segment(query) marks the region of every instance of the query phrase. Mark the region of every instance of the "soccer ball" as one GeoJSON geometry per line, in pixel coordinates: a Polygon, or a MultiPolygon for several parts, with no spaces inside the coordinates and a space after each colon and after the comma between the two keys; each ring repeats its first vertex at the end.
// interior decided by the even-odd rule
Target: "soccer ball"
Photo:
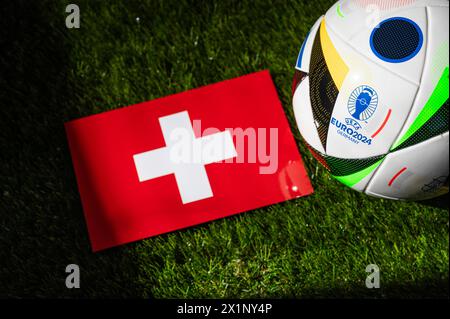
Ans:
{"type": "Polygon", "coordinates": [[[300,133],[314,156],[337,180],[354,189],[378,197],[396,199],[419,200],[432,198],[448,192],[449,154],[449,2],[441,0],[349,0],[338,2],[314,24],[302,46],[297,60],[293,86],[293,108],[300,133]]]}

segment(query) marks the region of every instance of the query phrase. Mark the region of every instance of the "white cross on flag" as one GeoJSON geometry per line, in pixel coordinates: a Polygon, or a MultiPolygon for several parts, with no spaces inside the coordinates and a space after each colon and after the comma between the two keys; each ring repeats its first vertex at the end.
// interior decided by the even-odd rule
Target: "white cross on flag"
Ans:
{"type": "Polygon", "coordinates": [[[145,181],[170,174],[174,174],[181,198],[184,204],[207,198],[214,196],[213,195],[205,167],[205,165],[236,157],[237,153],[233,141],[231,133],[228,131],[217,133],[202,137],[196,138],[191,123],[188,113],[186,111],[159,118],[159,120],[166,145],[158,149],[134,155],[134,159],[138,175],[140,182],[145,181]],[[181,165],[180,161],[176,162],[176,157],[171,150],[177,146],[189,149],[192,145],[192,153],[199,156],[200,161],[186,161],[188,165],[181,165]],[[210,156],[201,156],[203,147],[208,144],[219,150],[210,156]],[[174,134],[177,130],[185,132],[187,137],[184,141],[173,140],[174,134]]]}
{"type": "Polygon", "coordinates": [[[184,228],[312,193],[311,186],[269,73],[263,71],[256,73],[148,102],[99,114],[66,123],[66,130],[92,247],[94,251],[184,228]]]}

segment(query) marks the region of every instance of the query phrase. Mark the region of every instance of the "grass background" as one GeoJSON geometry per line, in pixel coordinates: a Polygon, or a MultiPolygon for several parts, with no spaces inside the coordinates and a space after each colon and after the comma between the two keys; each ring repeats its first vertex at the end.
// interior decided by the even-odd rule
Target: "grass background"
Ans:
{"type": "Polygon", "coordinates": [[[309,28],[334,1],[97,1],[77,0],[81,13],[81,29],[65,28],[65,8],[71,1],[50,1],[12,1],[1,3],[0,37],[0,148],[0,297],[11,297],[251,297],[448,297],[449,245],[448,197],[422,203],[398,202],[371,198],[346,188],[333,179],[311,156],[300,141],[293,117],[290,89],[298,50],[309,28]],[[160,97],[264,69],[270,70],[316,191],[311,196],[93,254],[90,247],[63,125],[68,120],[160,97]],[[81,290],[65,288],[65,266],[73,262],[81,267],[81,290]],[[365,289],[366,265],[375,262],[381,269],[381,289],[365,289]]]}

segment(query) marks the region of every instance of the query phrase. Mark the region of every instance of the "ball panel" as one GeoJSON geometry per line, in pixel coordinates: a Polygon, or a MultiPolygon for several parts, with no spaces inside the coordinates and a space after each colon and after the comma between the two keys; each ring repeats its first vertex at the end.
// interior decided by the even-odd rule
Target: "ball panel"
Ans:
{"type": "Polygon", "coordinates": [[[315,23],[309,32],[300,49],[296,64],[296,68],[301,71],[308,73],[309,71],[309,65],[311,56],[311,52],[315,37],[320,25],[320,24],[323,17],[322,15],[315,23]]]}
{"type": "Polygon", "coordinates": [[[301,134],[305,141],[315,149],[322,153],[325,153],[325,149],[323,147],[320,139],[318,133],[315,123],[314,119],[310,100],[309,95],[310,90],[309,85],[309,78],[307,75],[300,84],[295,91],[293,99],[293,106],[295,118],[299,129],[301,134]]]}
{"type": "MultiPolygon", "coordinates": [[[[390,15],[403,10],[411,8],[423,8],[428,5],[427,0],[345,0],[341,0],[334,4],[327,12],[325,16],[331,27],[336,30],[343,31],[340,35],[346,40],[353,38],[363,26],[370,26],[371,30],[381,21],[390,15]]],[[[434,0],[430,2],[441,3],[446,0],[434,0]]]]}
{"type": "Polygon", "coordinates": [[[338,180],[345,185],[350,187],[355,190],[362,192],[364,191],[367,185],[376,171],[376,170],[383,161],[384,157],[381,157],[371,165],[361,170],[350,175],[342,176],[333,176],[338,180]]]}
{"type": "MultiPolygon", "coordinates": [[[[410,135],[406,138],[394,148],[391,150],[394,152],[401,149],[420,143],[426,140],[444,133],[449,131],[449,106],[448,93],[447,95],[447,99],[445,103],[422,125],[410,135]]],[[[448,85],[447,87],[447,94],[448,92],[448,85]]],[[[417,118],[420,119],[420,116],[417,118]]]]}
{"type": "Polygon", "coordinates": [[[402,129],[417,91],[417,86],[406,81],[381,67],[376,63],[357,52],[329,28],[329,36],[336,49],[349,67],[349,72],[343,83],[333,109],[328,132],[326,149],[328,155],[341,158],[364,158],[387,154],[398,135],[402,129]]]}
{"type": "Polygon", "coordinates": [[[371,5],[376,7],[380,9],[378,10],[384,11],[388,11],[413,5],[414,4],[418,2],[417,0],[354,0],[353,3],[357,6],[364,9],[371,5]]]}
{"type": "Polygon", "coordinates": [[[330,60],[326,61],[326,51],[322,44],[326,43],[327,41],[324,34],[324,22],[322,21],[320,28],[316,35],[311,53],[310,68],[310,87],[309,96],[311,103],[314,118],[314,122],[320,138],[323,148],[326,150],[328,128],[330,123],[331,116],[337,97],[339,93],[339,89],[335,81],[336,75],[333,77],[331,70],[334,66],[329,64],[330,60]]]}
{"type": "Polygon", "coordinates": [[[342,86],[342,84],[348,74],[348,65],[343,59],[339,52],[336,49],[333,42],[330,37],[327,28],[326,20],[324,18],[321,23],[319,31],[320,33],[320,43],[322,51],[328,70],[330,73],[334,83],[339,91],[342,86]]]}
{"type": "MultiPolygon", "coordinates": [[[[427,14],[426,8],[408,8],[400,11],[387,14],[380,16],[379,25],[368,24],[361,26],[360,31],[348,40],[357,51],[382,67],[388,72],[392,72],[409,81],[418,85],[421,79],[427,48],[428,39],[427,14]],[[406,28],[405,24],[397,24],[395,29],[390,23],[394,21],[397,23],[409,21],[414,22],[414,26],[406,28]],[[384,57],[380,54],[390,54],[392,58],[384,57]],[[414,30],[418,30],[417,39],[414,35],[414,30]],[[400,57],[407,54],[405,58],[394,59],[394,57],[400,57]],[[391,26],[387,30],[383,25],[391,26]],[[377,52],[376,47],[382,52],[377,52]]],[[[341,30],[335,30],[339,35],[341,30]]]]}
{"type": "MultiPolygon", "coordinates": [[[[410,110],[410,113],[394,145],[394,147],[399,145],[413,125],[433,94],[442,78],[445,70],[449,65],[449,11],[434,7],[427,9],[429,21],[429,33],[427,51],[427,58],[424,65],[422,77],[418,93],[410,110]]],[[[448,73],[445,79],[447,82],[445,90],[448,95],[448,73]]]]}
{"type": "Polygon", "coordinates": [[[449,132],[431,139],[419,144],[406,148],[388,155],[375,173],[367,188],[366,193],[370,195],[386,198],[416,200],[420,200],[434,197],[448,191],[448,187],[445,187],[445,181],[440,184],[435,179],[443,180],[447,180],[449,173],[449,132]]]}
{"type": "Polygon", "coordinates": [[[347,159],[342,158],[338,158],[323,154],[320,154],[327,164],[328,167],[333,176],[337,177],[341,177],[341,181],[350,181],[348,186],[352,186],[368,174],[371,170],[370,168],[374,168],[374,165],[379,164],[381,160],[385,157],[384,155],[367,158],[347,159]],[[369,169],[367,172],[366,169],[369,169]]]}
{"type": "Polygon", "coordinates": [[[381,163],[385,156],[383,155],[369,158],[351,159],[336,158],[319,152],[311,146],[307,144],[310,151],[313,155],[333,176],[335,178],[345,185],[357,190],[362,191],[370,180],[370,178],[375,170],[381,163]]]}
{"type": "Polygon", "coordinates": [[[365,8],[356,6],[354,1],[338,1],[329,9],[325,15],[326,20],[331,29],[336,30],[342,31],[340,35],[345,40],[347,40],[354,36],[359,30],[358,30],[361,26],[365,25],[368,17],[365,8]]]}
{"type": "Polygon", "coordinates": [[[419,26],[414,21],[404,18],[397,17],[387,19],[381,22],[378,27],[373,29],[370,39],[370,43],[373,53],[383,61],[394,63],[400,63],[405,62],[413,58],[420,50],[423,44],[423,33],[419,26]]]}

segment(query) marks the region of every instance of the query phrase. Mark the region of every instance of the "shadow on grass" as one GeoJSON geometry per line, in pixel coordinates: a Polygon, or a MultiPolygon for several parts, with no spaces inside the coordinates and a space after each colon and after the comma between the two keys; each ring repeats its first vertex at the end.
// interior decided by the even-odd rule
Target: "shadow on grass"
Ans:
{"type": "Polygon", "coordinates": [[[449,193],[446,194],[433,199],[417,202],[420,204],[437,208],[446,209],[448,210],[449,208],[449,193]]]}
{"type": "Polygon", "coordinates": [[[80,297],[133,296],[138,295],[140,290],[132,281],[137,277],[135,265],[122,248],[92,254],[65,135],[63,123],[78,116],[77,96],[72,93],[79,84],[70,82],[70,44],[65,25],[65,4],[55,1],[13,1],[2,3],[0,27],[2,50],[0,57],[1,106],[0,111],[0,174],[0,297],[80,297]],[[78,264],[80,268],[82,289],[67,289],[65,285],[66,276],[65,269],[68,264],[78,264]]]}
{"type": "Polygon", "coordinates": [[[449,279],[441,279],[431,278],[427,280],[417,282],[393,283],[383,283],[383,279],[381,277],[380,286],[381,287],[369,289],[365,287],[365,283],[362,281],[360,286],[338,287],[331,287],[327,289],[322,288],[318,289],[311,289],[301,296],[288,296],[293,298],[308,299],[337,298],[369,298],[384,299],[388,298],[403,299],[417,299],[426,298],[449,299],[449,279]]]}

